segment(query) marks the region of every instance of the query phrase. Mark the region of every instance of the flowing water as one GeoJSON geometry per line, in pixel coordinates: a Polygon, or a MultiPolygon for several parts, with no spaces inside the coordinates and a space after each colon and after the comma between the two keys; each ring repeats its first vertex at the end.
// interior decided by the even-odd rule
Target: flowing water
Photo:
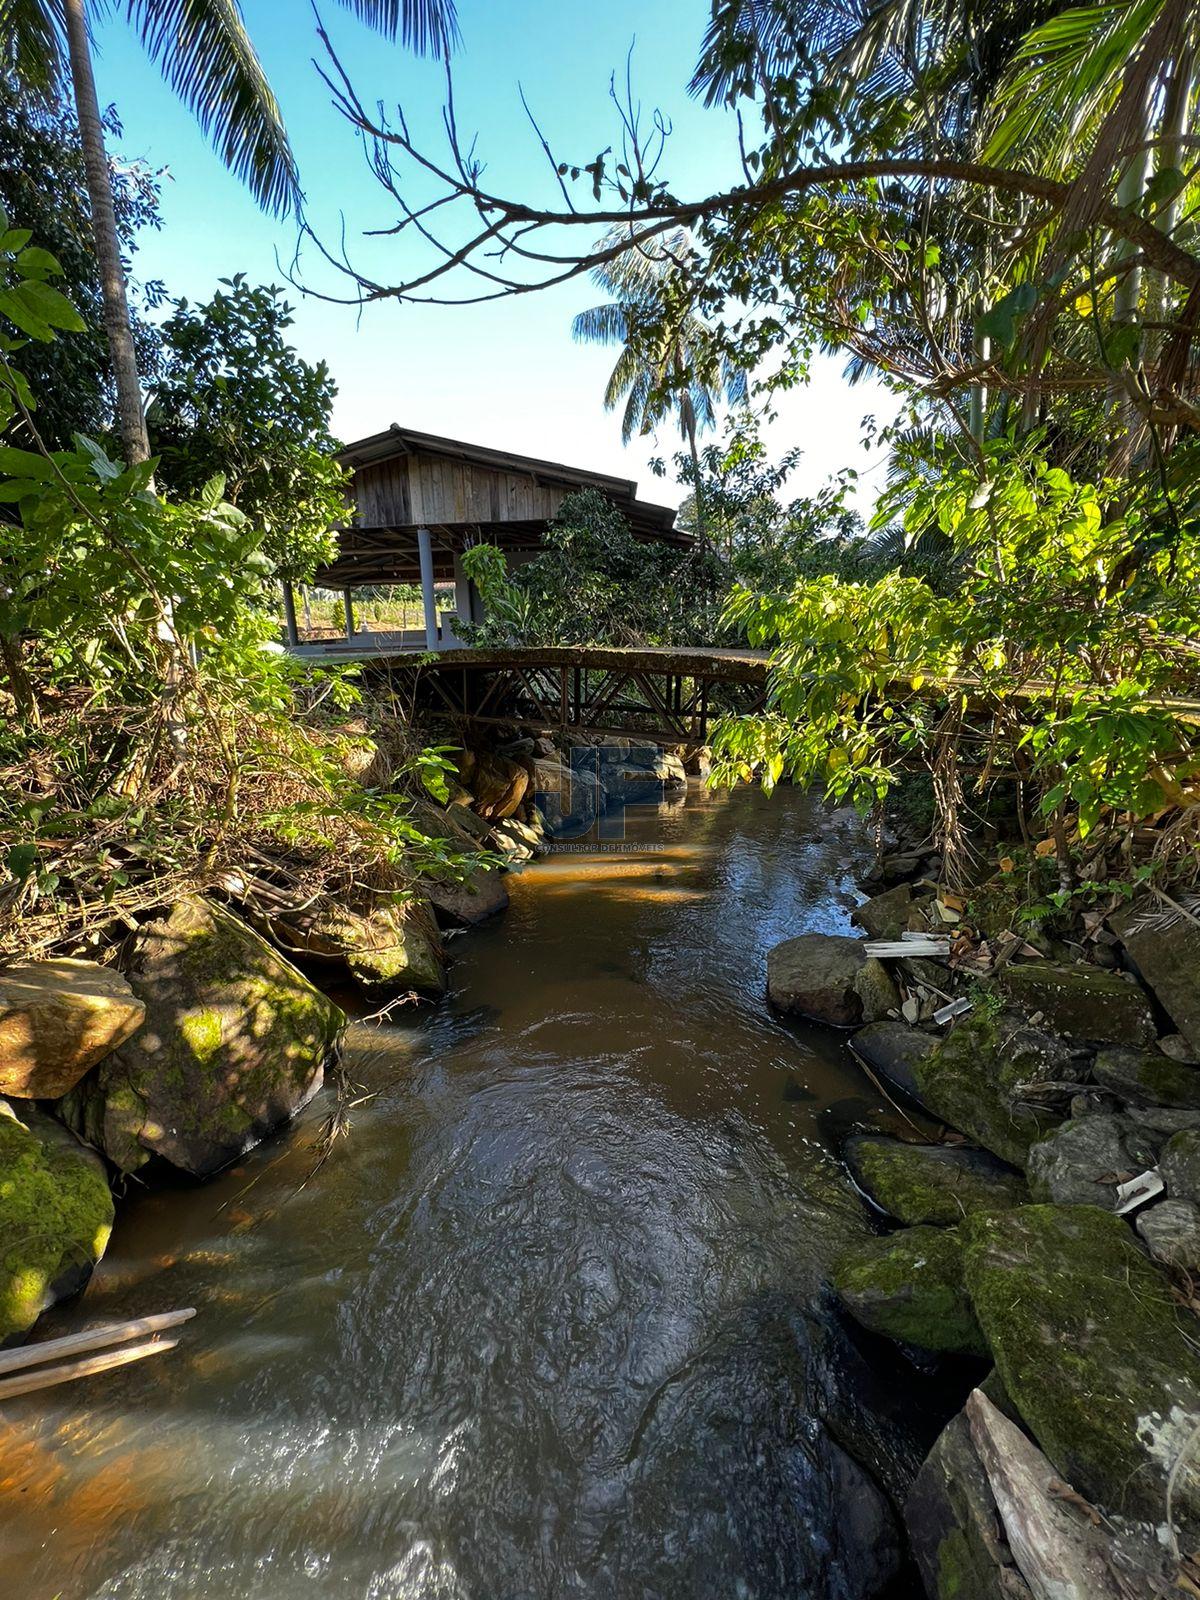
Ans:
{"type": "Polygon", "coordinates": [[[860,1220],[827,1153],[851,1124],[889,1116],[835,1034],[774,1021],[764,1002],[766,950],[801,930],[847,931],[852,878],[867,852],[858,823],[792,792],[693,793],[683,806],[631,816],[621,852],[561,853],[510,879],[512,906],[501,920],[455,939],[450,999],[387,1028],[355,1027],[348,1066],[366,1099],[352,1113],[352,1130],[314,1174],[327,1095],[286,1133],[207,1186],[132,1194],[86,1299],[48,1319],[46,1333],[187,1304],[199,1308],[176,1350],[125,1370],[9,1404],[0,1420],[0,1597],[285,1600],[300,1596],[401,1600],[546,1600],[556,1596],[798,1599],[866,1593],[843,1544],[872,1540],[877,1497],[814,1417],[839,1380],[808,1319],[824,1261],[860,1220]]]}

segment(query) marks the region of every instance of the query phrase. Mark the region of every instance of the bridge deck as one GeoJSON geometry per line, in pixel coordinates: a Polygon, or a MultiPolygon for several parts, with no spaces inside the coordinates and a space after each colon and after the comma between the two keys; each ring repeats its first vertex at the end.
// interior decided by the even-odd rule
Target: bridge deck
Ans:
{"type": "Polygon", "coordinates": [[[769,652],[745,648],[581,645],[529,646],[490,649],[456,646],[430,652],[421,647],[384,640],[361,644],[337,640],[293,648],[292,653],[307,659],[324,659],[348,662],[375,662],[408,669],[441,670],[474,670],[536,668],[582,668],[612,671],[666,673],[708,677],[733,682],[765,682],[769,652]]]}

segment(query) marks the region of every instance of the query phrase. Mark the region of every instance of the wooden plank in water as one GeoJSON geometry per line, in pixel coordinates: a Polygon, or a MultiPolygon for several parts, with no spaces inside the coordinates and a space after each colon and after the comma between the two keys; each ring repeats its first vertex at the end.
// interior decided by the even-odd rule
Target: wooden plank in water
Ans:
{"type": "Polygon", "coordinates": [[[73,1356],[152,1335],[181,1324],[196,1315],[194,1307],[152,1315],[123,1322],[109,1323],[82,1332],[0,1352],[0,1375],[40,1365],[51,1359],[73,1356]]]}
{"type": "Polygon", "coordinates": [[[0,1381],[0,1402],[28,1393],[59,1385],[115,1368],[174,1348],[178,1340],[155,1338],[143,1343],[125,1346],[56,1366],[37,1368],[0,1381]]]}

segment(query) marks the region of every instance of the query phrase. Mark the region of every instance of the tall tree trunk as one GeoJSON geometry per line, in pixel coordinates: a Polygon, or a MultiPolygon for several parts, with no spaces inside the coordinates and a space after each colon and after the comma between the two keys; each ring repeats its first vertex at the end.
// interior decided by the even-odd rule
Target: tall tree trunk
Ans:
{"type": "Polygon", "coordinates": [[[91,222],[102,286],[105,327],[113,365],[120,435],[129,466],[148,459],[150,453],[114,210],[111,183],[92,65],[84,0],[63,0],[63,5],[76,107],[84,158],[91,213],[91,222]]]}

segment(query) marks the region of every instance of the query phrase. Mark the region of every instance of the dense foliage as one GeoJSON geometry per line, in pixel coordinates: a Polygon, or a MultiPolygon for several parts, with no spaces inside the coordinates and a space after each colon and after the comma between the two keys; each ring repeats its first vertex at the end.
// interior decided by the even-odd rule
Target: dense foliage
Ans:
{"type": "Polygon", "coordinates": [[[682,551],[661,542],[637,540],[621,512],[598,491],[586,490],[567,496],[546,535],[543,549],[508,578],[503,553],[491,545],[479,544],[465,552],[464,565],[479,589],[487,620],[479,626],[460,625],[459,631],[478,644],[539,643],[685,644],[705,641],[719,625],[720,600],[728,585],[724,566],[709,550],[682,551]]]}
{"type": "Polygon", "coordinates": [[[224,476],[226,498],[243,512],[260,533],[263,550],[281,577],[304,579],[334,548],[333,526],[343,513],[346,475],[333,458],[336,445],[328,422],[336,390],[325,363],[309,364],[300,358],[286,337],[294,316],[279,287],[251,287],[241,274],[226,281],[208,303],[197,307],[181,300],[162,328],[165,362],[147,422],[162,481],[178,496],[194,496],[216,472],[224,476]]]}
{"type": "MultiPolygon", "coordinates": [[[[83,434],[69,452],[0,446],[0,703],[8,712],[0,720],[0,953],[110,938],[130,915],[195,885],[244,886],[250,875],[276,895],[393,891],[403,894],[420,871],[456,872],[457,858],[415,824],[409,790],[419,780],[444,795],[446,759],[437,751],[395,750],[378,788],[347,781],[346,758],[356,739],[343,725],[357,692],[344,670],[305,671],[273,643],[274,623],[258,601],[270,569],[259,524],[225,500],[219,474],[189,498],[168,502],[152,488],[153,460],[124,468],[83,434]]],[[[0,424],[19,420],[31,432],[38,399],[15,362],[32,343],[79,336],[79,314],[54,283],[59,264],[17,228],[0,233],[0,424]]]]}

